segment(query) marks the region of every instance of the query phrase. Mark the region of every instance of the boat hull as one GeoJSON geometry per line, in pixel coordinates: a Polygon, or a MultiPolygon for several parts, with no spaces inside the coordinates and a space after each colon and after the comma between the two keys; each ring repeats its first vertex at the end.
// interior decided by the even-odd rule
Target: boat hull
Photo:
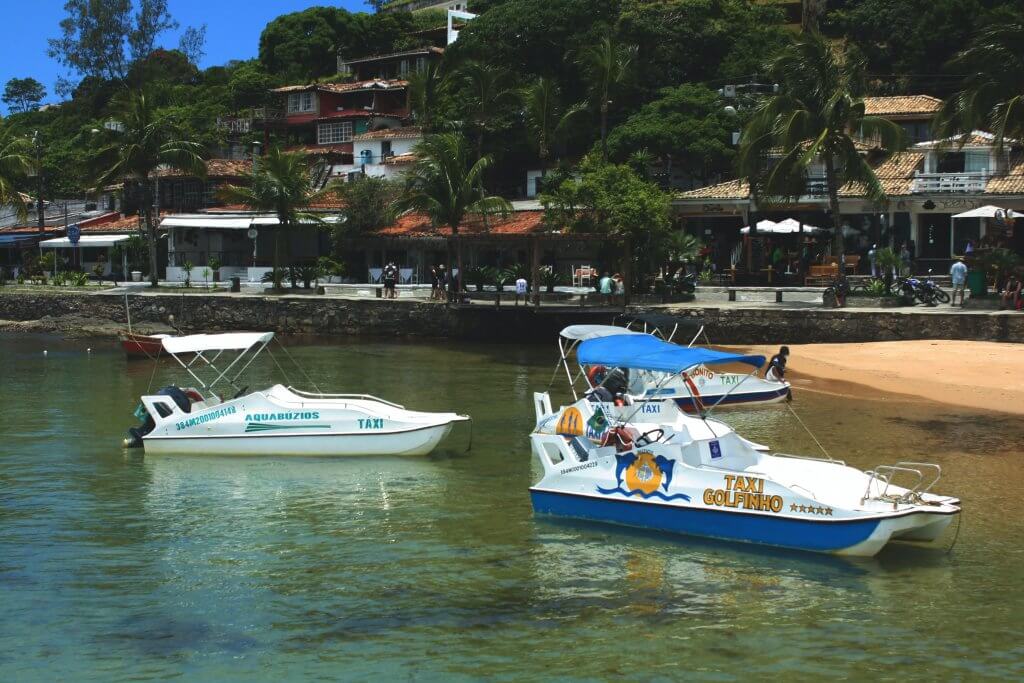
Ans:
{"type": "MultiPolygon", "coordinates": [[[[778,403],[789,399],[791,390],[787,387],[762,391],[756,391],[728,394],[705,394],[700,397],[705,407],[714,406],[724,407],[728,406],[766,404],[778,403]]],[[[673,399],[679,408],[686,412],[693,413],[697,412],[692,397],[677,397],[673,399]]]]}
{"type": "Polygon", "coordinates": [[[642,528],[670,533],[773,546],[807,551],[867,557],[875,555],[894,537],[910,540],[934,539],[950,524],[953,515],[917,512],[895,517],[880,517],[818,521],[788,517],[762,515],[659,503],[583,495],[531,488],[531,498],[535,513],[540,514],[642,528]]]}
{"type": "Polygon", "coordinates": [[[156,357],[162,353],[162,342],[164,337],[160,336],[151,336],[131,334],[124,334],[121,338],[121,346],[126,355],[130,359],[151,359],[156,357]]]}
{"type": "Polygon", "coordinates": [[[433,451],[452,429],[452,423],[392,433],[358,434],[270,434],[199,437],[144,437],[143,442],[146,454],[206,455],[261,456],[296,456],[319,457],[391,455],[423,456],[433,451]]]}

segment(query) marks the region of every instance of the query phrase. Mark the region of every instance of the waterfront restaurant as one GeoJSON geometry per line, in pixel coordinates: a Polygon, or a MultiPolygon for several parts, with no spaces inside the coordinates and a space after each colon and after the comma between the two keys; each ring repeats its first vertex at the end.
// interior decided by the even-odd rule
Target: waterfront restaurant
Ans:
{"type": "MultiPolygon", "coordinates": [[[[954,258],[964,254],[968,241],[1004,246],[1024,254],[1024,230],[1005,230],[982,218],[952,219],[957,214],[987,205],[1016,210],[1024,210],[1024,149],[1015,144],[997,152],[991,134],[976,131],[961,146],[958,140],[925,141],[887,157],[879,150],[865,150],[889,199],[883,207],[868,200],[862,186],[851,182],[839,189],[841,220],[846,255],[861,255],[860,273],[867,269],[866,254],[873,244],[898,248],[907,243],[915,262],[916,272],[946,272],[954,258]]],[[[716,267],[720,272],[733,267],[745,271],[748,247],[741,230],[752,218],[778,221],[789,218],[814,226],[831,226],[823,172],[808,177],[806,193],[792,201],[762,199],[756,204],[745,180],[733,180],[679,193],[673,199],[674,212],[686,231],[711,245],[716,267]]],[[[818,248],[831,257],[831,239],[819,239],[818,248]]],[[[754,237],[746,240],[764,240],[767,236],[754,237]]]]}

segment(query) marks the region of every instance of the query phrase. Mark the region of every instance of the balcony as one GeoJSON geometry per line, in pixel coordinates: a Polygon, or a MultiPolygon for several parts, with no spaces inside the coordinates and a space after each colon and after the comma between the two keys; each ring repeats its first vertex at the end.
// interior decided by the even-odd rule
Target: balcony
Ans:
{"type": "Polygon", "coordinates": [[[279,120],[285,117],[282,109],[271,107],[257,107],[248,110],[242,111],[233,116],[217,117],[216,124],[218,129],[234,134],[247,134],[252,132],[254,123],[258,122],[279,120]]]}
{"type": "Polygon", "coordinates": [[[911,186],[911,192],[916,194],[943,193],[981,193],[985,191],[987,182],[990,176],[988,172],[925,173],[916,172],[911,186]]]}

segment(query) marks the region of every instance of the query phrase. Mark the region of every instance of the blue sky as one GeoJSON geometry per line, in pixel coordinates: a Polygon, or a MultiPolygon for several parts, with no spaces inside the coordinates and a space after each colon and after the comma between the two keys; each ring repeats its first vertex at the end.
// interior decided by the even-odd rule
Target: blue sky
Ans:
{"type": "MultiPolygon", "coordinates": [[[[221,0],[169,0],[170,11],[182,27],[207,24],[206,54],[201,67],[223,64],[232,59],[246,59],[257,56],[259,35],[268,22],[279,15],[319,5],[342,7],[351,11],[370,11],[362,0],[221,0]]],[[[48,93],[47,102],[57,101],[53,93],[55,83],[63,68],[47,55],[47,39],[59,36],[59,22],[64,16],[64,0],[0,0],[3,7],[3,37],[0,41],[0,89],[10,78],[32,76],[44,84],[48,93]]],[[[161,36],[161,44],[168,47],[177,47],[179,31],[161,36]]]]}

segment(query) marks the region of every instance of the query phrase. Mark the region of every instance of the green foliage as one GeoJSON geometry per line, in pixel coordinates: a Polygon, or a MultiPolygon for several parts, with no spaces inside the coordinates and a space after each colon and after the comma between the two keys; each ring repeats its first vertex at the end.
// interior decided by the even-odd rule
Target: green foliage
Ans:
{"type": "Polygon", "coordinates": [[[486,266],[477,266],[466,269],[466,280],[470,285],[474,287],[477,292],[483,291],[483,287],[494,280],[493,268],[486,266]]]}
{"type": "Polygon", "coordinates": [[[1021,261],[1020,257],[1015,253],[1009,249],[1003,248],[995,248],[981,253],[979,257],[979,262],[983,271],[995,281],[999,282],[1009,273],[1015,270],[1020,265],[1021,261]]]}
{"type": "Polygon", "coordinates": [[[193,263],[190,261],[185,261],[182,267],[186,277],[184,285],[187,288],[191,287],[191,274],[194,267],[193,263]]]}
{"type": "Polygon", "coordinates": [[[125,79],[131,64],[148,56],[153,51],[158,35],[178,27],[167,8],[167,0],[139,0],[133,3],[126,0],[66,0],[64,7],[66,17],[60,22],[61,36],[49,41],[49,55],[74,72],[83,76],[112,80],[125,79]]]}
{"type": "Polygon", "coordinates": [[[1020,40],[1024,29],[1024,15],[1020,23],[995,25],[979,33],[965,50],[957,54],[951,65],[959,72],[971,74],[963,80],[960,90],[946,101],[937,118],[937,126],[941,135],[948,136],[958,135],[967,136],[975,129],[988,130],[995,134],[997,148],[1002,151],[1005,141],[1012,141],[1014,146],[1024,134],[1024,43],[1020,40]]]}
{"type": "Polygon", "coordinates": [[[88,285],[88,276],[86,273],[78,271],[71,271],[68,275],[67,280],[72,286],[79,287],[84,287],[88,285]]]}
{"type": "Polygon", "coordinates": [[[354,236],[372,232],[392,224],[396,217],[395,203],[401,193],[400,183],[382,178],[360,176],[348,182],[337,182],[331,186],[344,205],[341,211],[343,220],[335,230],[336,237],[354,236]]]}
{"type": "Polygon", "coordinates": [[[679,262],[691,262],[696,260],[703,246],[700,240],[693,235],[680,231],[671,232],[666,242],[665,247],[669,258],[674,261],[679,262]]]}
{"type": "Polygon", "coordinates": [[[236,110],[247,107],[257,107],[266,104],[272,96],[268,91],[278,83],[265,71],[258,61],[247,61],[237,66],[231,73],[227,87],[232,107],[236,110]]]}
{"type": "Polygon", "coordinates": [[[765,58],[784,44],[786,36],[780,11],[770,5],[739,0],[661,0],[655,3],[644,0],[623,0],[618,29],[621,40],[639,46],[638,71],[644,76],[636,82],[638,95],[649,100],[662,88],[690,82],[742,78],[759,71],[765,58]]]}
{"type": "Polygon", "coordinates": [[[11,78],[6,84],[1,100],[8,106],[10,112],[15,113],[28,111],[37,108],[42,99],[46,96],[45,87],[38,81],[30,76],[26,78],[11,78]]]}
{"type": "Polygon", "coordinates": [[[23,198],[18,191],[18,182],[27,175],[30,166],[29,157],[29,143],[25,138],[16,135],[0,121],[0,205],[13,206],[22,221],[27,217],[27,206],[23,198]]]}
{"type": "Polygon", "coordinates": [[[578,121],[584,109],[580,104],[564,105],[560,87],[552,77],[542,76],[522,90],[521,98],[524,104],[526,123],[536,147],[543,171],[550,156],[558,157],[557,153],[559,142],[563,139],[568,128],[573,122],[578,121]]]}
{"type": "Polygon", "coordinates": [[[448,225],[456,235],[467,214],[476,213],[506,213],[512,210],[509,202],[499,197],[487,197],[482,186],[482,175],[491,163],[491,157],[485,156],[474,161],[470,146],[460,133],[443,133],[428,136],[413,149],[419,158],[407,176],[405,190],[396,205],[398,212],[419,211],[428,216],[434,225],[448,225]]]}
{"type": "Polygon", "coordinates": [[[137,89],[154,86],[158,84],[162,87],[176,85],[195,84],[199,76],[199,72],[195,65],[191,63],[185,54],[177,50],[157,49],[145,57],[133,63],[128,72],[126,80],[129,86],[137,89]]]}
{"type": "Polygon", "coordinates": [[[700,178],[709,179],[728,170],[733,162],[734,151],[730,143],[735,123],[724,111],[721,98],[713,91],[701,85],[685,85],[661,90],[658,99],[646,104],[610,133],[608,143],[611,160],[623,162],[636,151],[645,149],[661,160],[668,171],[673,167],[685,169],[688,173],[700,178]]]}
{"type": "Polygon", "coordinates": [[[49,250],[41,256],[38,261],[40,268],[45,272],[52,272],[54,268],[56,261],[55,253],[51,250],[49,250]]]}
{"type": "Polygon", "coordinates": [[[346,273],[346,268],[344,263],[325,256],[320,256],[317,262],[317,271],[318,277],[343,277],[346,273]]]}
{"type": "Polygon", "coordinates": [[[628,166],[601,162],[592,156],[587,158],[580,167],[581,179],[567,179],[551,192],[540,196],[545,209],[545,223],[556,228],[566,228],[572,231],[596,233],[631,237],[635,258],[642,271],[651,267],[663,257],[670,228],[670,198],[653,184],[643,180],[628,166]]]}
{"type": "Polygon", "coordinates": [[[211,256],[208,260],[208,267],[212,272],[212,274],[217,274],[222,266],[222,264],[219,258],[215,256],[211,256]]]}
{"type": "Polygon", "coordinates": [[[546,291],[550,293],[553,292],[555,287],[561,285],[568,284],[569,278],[564,274],[557,271],[549,266],[547,267],[542,267],[540,271],[540,284],[545,287],[546,291]]]}
{"type": "MultiPolygon", "coordinates": [[[[862,98],[865,80],[864,64],[847,49],[833,46],[817,32],[803,34],[779,53],[770,63],[770,75],[782,87],[777,95],[767,98],[758,106],[742,135],[739,163],[741,173],[760,194],[772,197],[795,198],[805,194],[808,168],[819,161],[824,164],[833,227],[839,225],[838,188],[850,181],[862,183],[868,198],[880,204],[885,201],[885,192],[872,167],[858,149],[854,135],[858,132],[869,138],[877,137],[884,148],[891,151],[900,149],[904,143],[902,131],[898,125],[886,119],[866,115],[862,98]],[[782,148],[782,157],[769,169],[765,169],[764,160],[774,148],[782,148]]],[[[842,231],[834,230],[838,250],[842,250],[842,231]]]]}

